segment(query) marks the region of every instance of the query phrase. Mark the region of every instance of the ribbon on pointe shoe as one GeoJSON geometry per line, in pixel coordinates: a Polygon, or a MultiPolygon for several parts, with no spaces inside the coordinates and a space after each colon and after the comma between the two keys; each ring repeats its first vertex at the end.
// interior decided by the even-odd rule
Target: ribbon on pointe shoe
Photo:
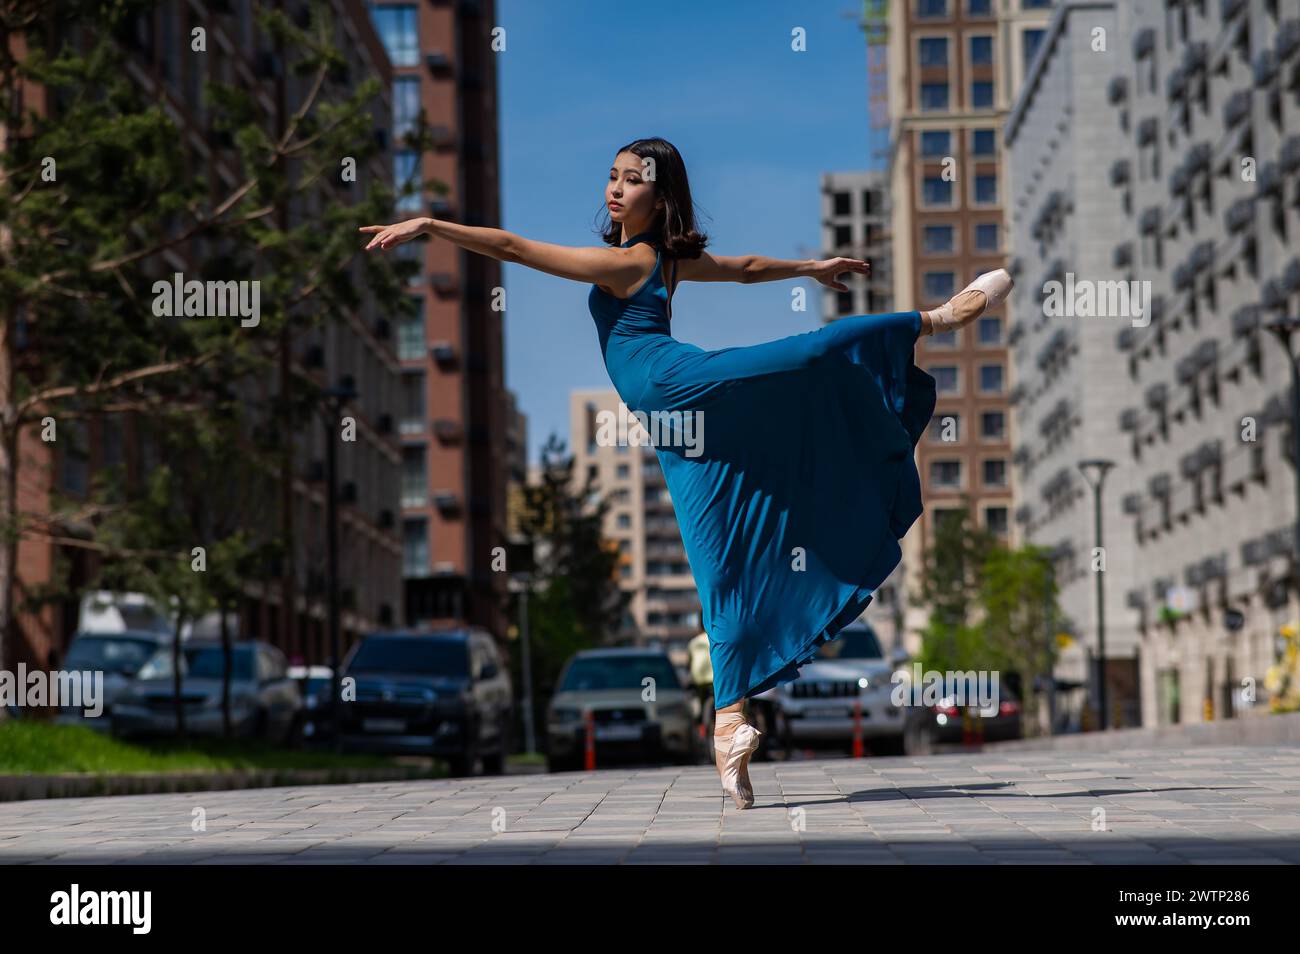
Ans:
{"type": "Polygon", "coordinates": [[[730,735],[714,735],[715,751],[722,756],[722,764],[719,768],[723,790],[731,796],[739,808],[751,807],[754,800],[752,787],[746,784],[741,775],[749,757],[758,746],[761,733],[755,728],[738,712],[721,713],[717,718],[716,726],[725,727],[740,723],[730,735]]]}
{"type": "Polygon", "coordinates": [[[1015,284],[1006,269],[999,268],[982,274],[937,309],[928,312],[932,334],[958,329],[976,320],[989,310],[996,307],[1004,301],[1015,284]],[[972,292],[981,292],[984,296],[984,305],[977,311],[967,317],[959,319],[956,314],[954,303],[958,298],[972,292]]]}

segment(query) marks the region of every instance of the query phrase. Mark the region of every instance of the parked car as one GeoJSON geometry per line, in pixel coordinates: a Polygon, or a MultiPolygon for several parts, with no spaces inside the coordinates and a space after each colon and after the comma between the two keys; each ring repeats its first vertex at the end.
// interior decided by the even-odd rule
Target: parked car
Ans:
{"type": "Polygon", "coordinates": [[[290,665],[287,676],[298,685],[303,704],[297,715],[291,737],[300,744],[321,742],[329,736],[330,730],[327,708],[331,694],[333,671],[329,666],[317,665],[290,665]]]}
{"type": "MultiPolygon", "coordinates": [[[[951,697],[944,697],[933,706],[914,706],[908,711],[905,741],[906,754],[928,754],[935,745],[959,745],[964,743],[966,731],[962,710],[951,697]]],[[[1022,738],[1022,722],[1020,701],[1005,683],[999,683],[996,714],[981,715],[977,704],[964,707],[972,718],[970,725],[972,733],[979,730],[985,743],[1022,738]]]]}
{"type": "Polygon", "coordinates": [[[580,651],[566,663],[547,711],[547,756],[549,772],[576,769],[583,764],[586,742],[585,711],[591,709],[597,765],[607,759],[632,757],[652,761],[666,759],[685,765],[698,760],[698,724],[691,707],[689,686],[663,650],[627,647],[580,651]],[[654,679],[654,701],[644,701],[647,677],[654,679]]]}
{"type": "Polygon", "coordinates": [[[85,707],[63,707],[55,720],[62,724],[79,724],[101,731],[110,730],[113,707],[141,670],[162,648],[170,644],[170,636],[152,630],[128,630],[119,632],[76,632],[60,669],[66,672],[102,672],[102,712],[96,717],[86,717],[85,707]]]}
{"type": "Polygon", "coordinates": [[[475,627],[429,632],[382,632],[365,635],[351,650],[341,668],[342,678],[355,678],[355,699],[341,702],[340,728],[344,750],[397,754],[420,754],[447,760],[453,775],[471,775],[480,759],[487,774],[501,774],[512,744],[515,714],[511,681],[490,634],[475,627]]]}
{"type": "Polygon", "coordinates": [[[872,753],[903,750],[904,708],[893,705],[891,675],[908,659],[905,651],[898,650],[886,657],[874,629],[861,619],[845,627],[834,640],[822,644],[815,658],[801,667],[799,677],[754,697],[764,704],[769,725],[758,727],[771,735],[768,746],[785,750],[805,745],[851,744],[854,728],[854,704],[861,703],[860,730],[872,753]]]}
{"type": "MultiPolygon", "coordinates": [[[[286,742],[302,703],[298,684],[288,677],[287,661],[277,648],[261,641],[239,641],[232,646],[232,673],[230,687],[232,730],[236,736],[261,739],[280,745],[286,742]]],[[[176,725],[171,648],[167,647],[154,655],[115,702],[111,724],[116,735],[129,736],[175,733],[176,725]]],[[[180,689],[187,733],[218,736],[223,732],[222,701],[224,657],[220,641],[186,641],[181,650],[182,677],[180,689]]]]}

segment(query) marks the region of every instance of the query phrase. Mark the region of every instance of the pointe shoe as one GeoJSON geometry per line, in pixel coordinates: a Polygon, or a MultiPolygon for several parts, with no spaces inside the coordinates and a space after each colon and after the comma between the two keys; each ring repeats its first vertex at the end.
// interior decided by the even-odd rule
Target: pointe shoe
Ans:
{"type": "Polygon", "coordinates": [[[1015,283],[1006,269],[1000,268],[980,275],[960,292],[939,308],[928,312],[931,323],[932,333],[936,333],[958,329],[976,320],[987,311],[1004,302],[1015,283]],[[984,295],[985,303],[977,312],[967,314],[965,308],[961,317],[957,316],[954,303],[961,296],[973,292],[979,292],[984,295]]]}
{"type": "Polygon", "coordinates": [[[732,797],[738,809],[751,808],[754,802],[753,790],[745,777],[748,759],[758,747],[761,733],[746,722],[742,722],[730,736],[714,736],[715,753],[720,757],[720,778],[724,792],[732,797]]]}

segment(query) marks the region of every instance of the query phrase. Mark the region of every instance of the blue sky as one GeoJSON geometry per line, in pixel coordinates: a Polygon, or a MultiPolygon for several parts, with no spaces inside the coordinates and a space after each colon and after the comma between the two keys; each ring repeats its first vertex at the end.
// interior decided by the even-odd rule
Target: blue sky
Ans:
{"type": "MultiPolygon", "coordinates": [[[[755,253],[784,258],[814,257],[819,246],[819,177],[822,172],[882,167],[885,136],[869,126],[865,44],[855,0],[709,2],[674,0],[652,4],[611,4],[594,0],[497,0],[497,23],[506,29],[506,51],[498,55],[504,228],[538,240],[573,245],[597,245],[604,184],[617,147],[635,138],[662,135],[682,151],[711,251],[731,255],[755,253]],[[791,51],[791,30],[806,30],[807,52],[791,51]]],[[[530,461],[553,430],[568,442],[568,399],[574,388],[611,388],[587,302],[589,286],[506,264],[506,379],[528,418],[530,461]]],[[[790,281],[755,285],[686,283],[673,295],[673,335],[707,349],[756,343],[814,329],[820,324],[817,285],[811,282],[808,312],[790,311],[790,281]]]]}

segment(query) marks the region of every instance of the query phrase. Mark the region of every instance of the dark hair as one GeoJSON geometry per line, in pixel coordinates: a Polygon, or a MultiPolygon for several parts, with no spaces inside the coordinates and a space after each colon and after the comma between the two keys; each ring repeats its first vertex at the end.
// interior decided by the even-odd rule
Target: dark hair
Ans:
{"type": "MultiPolygon", "coordinates": [[[[698,258],[708,243],[708,236],[696,229],[694,208],[685,163],[675,146],[660,137],[635,140],[616,151],[616,155],[627,152],[652,161],[654,172],[653,179],[655,195],[664,199],[664,206],[647,231],[652,233],[659,248],[671,257],[693,259],[698,258]]],[[[620,225],[611,221],[604,229],[602,237],[609,245],[619,245],[623,239],[620,225]]]]}

